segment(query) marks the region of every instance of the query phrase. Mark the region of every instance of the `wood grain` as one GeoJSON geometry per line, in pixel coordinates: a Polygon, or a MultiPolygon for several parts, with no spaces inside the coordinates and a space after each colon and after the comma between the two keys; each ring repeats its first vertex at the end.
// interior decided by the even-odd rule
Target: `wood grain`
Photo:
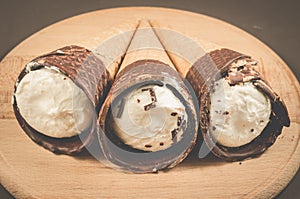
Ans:
{"type": "Polygon", "coordinates": [[[165,50],[157,37],[154,32],[154,31],[148,21],[149,20],[141,20],[137,29],[133,37],[120,68],[119,72],[121,72],[124,68],[132,63],[136,62],[136,61],[148,59],[157,60],[162,62],[168,65],[176,70],[173,64],[169,58],[165,50]]]}
{"type": "Polygon", "coordinates": [[[125,20],[120,24],[115,25],[114,27],[109,30],[111,31],[105,31],[111,36],[98,44],[101,44],[97,46],[93,49],[92,49],[94,54],[98,56],[103,62],[107,69],[110,73],[113,79],[119,70],[120,64],[127,51],[130,44],[138,26],[140,22],[137,18],[132,20],[125,20]]]}
{"type": "Polygon", "coordinates": [[[3,185],[17,198],[270,198],[278,194],[288,183],[299,167],[300,159],[299,135],[300,131],[300,88],[298,82],[288,67],[272,50],[252,36],[237,28],[221,21],[206,16],[178,10],[155,8],[119,8],[99,11],[77,16],[54,24],[36,33],[21,43],[8,54],[0,63],[0,180],[3,185]],[[10,102],[14,81],[25,63],[34,57],[66,45],[75,44],[94,49],[109,38],[126,30],[127,24],[123,25],[125,30],[113,28],[118,24],[122,24],[126,20],[130,27],[135,25],[137,20],[147,19],[159,22],[160,27],[173,30],[193,40],[207,52],[220,47],[230,48],[250,55],[254,58],[263,62],[259,69],[286,103],[291,117],[291,127],[283,129],[282,135],[278,139],[274,145],[258,158],[241,162],[229,163],[221,161],[211,156],[201,160],[197,159],[197,147],[183,163],[168,171],[155,174],[144,174],[140,175],[123,173],[105,167],[93,158],[88,156],[81,156],[73,157],[62,155],[56,155],[34,144],[22,131],[14,118],[10,102]]]}

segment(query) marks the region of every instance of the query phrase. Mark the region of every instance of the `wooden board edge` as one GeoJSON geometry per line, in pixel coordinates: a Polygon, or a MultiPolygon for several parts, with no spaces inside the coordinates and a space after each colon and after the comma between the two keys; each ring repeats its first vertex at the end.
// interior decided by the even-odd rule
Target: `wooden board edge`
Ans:
{"type": "MultiPolygon", "coordinates": [[[[10,51],[4,57],[1,61],[6,57],[12,55],[15,49],[19,47],[24,43],[36,36],[40,31],[45,30],[49,27],[57,24],[66,20],[84,15],[91,14],[95,12],[109,12],[110,10],[123,9],[159,9],[163,11],[173,11],[191,15],[200,15],[209,19],[220,22],[228,27],[233,30],[245,33],[253,39],[260,43],[263,47],[267,48],[274,57],[281,62],[284,67],[284,69],[295,84],[294,85],[298,91],[297,94],[300,99],[300,86],[298,81],[289,67],[285,63],[271,48],[255,37],[247,32],[235,26],[221,20],[208,16],[183,10],[174,9],[170,8],[150,7],[121,7],[119,8],[112,8],[100,10],[89,12],[74,16],[72,16],[54,23],[46,27],[39,30],[31,35],[21,42],[10,51]]],[[[300,139],[298,136],[298,141],[297,146],[293,154],[290,159],[285,165],[281,171],[279,177],[270,181],[262,192],[250,192],[247,196],[258,198],[267,198],[274,197],[280,193],[288,184],[294,176],[299,168],[300,164],[300,147],[299,143],[300,139]]],[[[4,160],[2,154],[0,154],[0,162],[4,162],[6,164],[1,164],[0,171],[0,183],[11,193],[18,198],[38,198],[32,193],[27,193],[26,188],[13,184],[12,182],[14,178],[10,178],[10,176],[5,176],[3,170],[10,170],[14,173],[10,167],[4,160]]]]}
{"type": "Polygon", "coordinates": [[[32,190],[25,186],[21,186],[17,184],[15,179],[18,178],[18,175],[13,176],[9,175],[4,175],[7,173],[14,173],[16,172],[12,170],[14,169],[5,161],[4,157],[0,152],[0,161],[1,165],[0,170],[0,182],[3,187],[12,195],[16,198],[27,198],[38,199],[38,198],[35,193],[32,193],[32,191],[28,191],[28,190],[32,190]]]}

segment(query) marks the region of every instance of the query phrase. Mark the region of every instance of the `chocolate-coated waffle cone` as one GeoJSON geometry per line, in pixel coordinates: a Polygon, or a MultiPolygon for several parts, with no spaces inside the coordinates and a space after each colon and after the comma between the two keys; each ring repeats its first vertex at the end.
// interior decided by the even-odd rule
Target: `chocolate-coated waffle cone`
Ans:
{"type": "Polygon", "coordinates": [[[164,168],[170,168],[181,162],[188,154],[194,145],[196,140],[198,123],[197,122],[198,118],[195,109],[195,99],[192,99],[192,95],[177,72],[166,64],[156,60],[140,60],[131,64],[118,74],[109,94],[101,110],[99,118],[100,125],[99,136],[100,144],[105,157],[107,159],[112,163],[121,169],[138,173],[158,171],[164,168]],[[168,148],[164,150],[153,152],[145,152],[133,149],[123,143],[118,137],[114,135],[113,129],[109,120],[111,116],[110,108],[112,103],[116,100],[120,100],[127,92],[144,85],[150,85],[148,84],[165,85],[172,90],[175,95],[180,99],[185,106],[189,119],[182,140],[168,148]]]}
{"type": "Polygon", "coordinates": [[[186,73],[186,78],[191,84],[196,94],[199,98],[200,102],[200,98],[203,87],[204,86],[208,85],[214,81],[214,77],[222,75],[224,72],[228,71],[230,63],[240,58],[247,57],[247,56],[237,52],[229,50],[230,49],[223,49],[219,50],[216,50],[206,54],[195,62],[189,70],[187,74],[186,73]]]}
{"type": "MultiPolygon", "coordinates": [[[[38,70],[45,67],[51,69],[61,72],[70,78],[77,86],[83,90],[94,107],[96,112],[100,107],[104,100],[112,81],[109,73],[106,69],[101,60],[96,57],[91,51],[79,46],[67,46],[36,58],[29,63],[27,65],[20,74],[15,85],[15,91],[16,91],[18,84],[27,73],[32,70],[38,70]]],[[[80,152],[84,147],[92,142],[96,128],[95,121],[93,122],[91,127],[84,132],[81,132],[80,135],[67,138],[56,138],[47,136],[31,127],[24,119],[19,111],[18,105],[15,96],[13,106],[16,117],[19,123],[28,136],[34,141],[45,148],[55,153],[70,154],[80,152]]]]}
{"type": "Polygon", "coordinates": [[[198,121],[199,116],[196,112],[197,102],[196,98],[192,96],[191,90],[187,87],[173,65],[147,21],[142,21],[134,36],[118,73],[106,100],[100,111],[99,118],[100,128],[98,132],[99,136],[99,141],[103,155],[103,160],[107,162],[110,166],[126,171],[140,173],[151,172],[173,167],[182,161],[188,154],[194,145],[197,137],[198,121]],[[181,102],[184,106],[188,117],[187,123],[181,140],[164,149],[150,152],[135,148],[124,143],[122,139],[117,136],[113,125],[112,106],[119,103],[119,109],[122,114],[122,101],[126,95],[133,90],[148,85],[153,85],[164,86],[173,92],[173,93],[181,102]]]}
{"type": "Polygon", "coordinates": [[[283,126],[289,126],[290,122],[286,106],[279,96],[277,95],[263,78],[262,75],[253,68],[246,69],[241,71],[241,76],[233,78],[229,78],[229,84],[243,83],[247,81],[251,82],[263,93],[270,99],[272,112],[271,111],[270,121],[264,129],[262,133],[248,144],[238,147],[225,147],[218,143],[210,131],[209,124],[210,119],[209,117],[210,95],[212,91],[212,84],[217,80],[226,75],[230,68],[230,64],[239,59],[251,59],[250,57],[228,49],[222,49],[213,51],[200,58],[190,69],[187,74],[186,78],[191,84],[195,91],[200,103],[200,126],[202,135],[207,145],[215,155],[225,160],[232,161],[236,161],[257,156],[262,153],[276,141],[277,136],[281,133],[283,126]]]}

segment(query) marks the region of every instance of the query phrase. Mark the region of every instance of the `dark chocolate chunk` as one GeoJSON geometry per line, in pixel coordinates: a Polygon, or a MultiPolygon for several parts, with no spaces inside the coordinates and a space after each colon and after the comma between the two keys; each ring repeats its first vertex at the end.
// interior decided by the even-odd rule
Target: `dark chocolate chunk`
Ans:
{"type": "Polygon", "coordinates": [[[244,69],[244,66],[240,66],[236,69],[239,71],[244,69]]]}
{"type": "Polygon", "coordinates": [[[150,90],[150,88],[144,88],[141,90],[142,92],[150,90]]]}
{"type": "Polygon", "coordinates": [[[152,102],[157,102],[157,100],[155,92],[153,89],[148,90],[150,91],[150,94],[152,102]]]}
{"type": "Polygon", "coordinates": [[[150,103],[152,104],[149,104],[145,106],[144,105],[144,110],[147,111],[156,107],[156,104],[154,103],[150,103]]]}
{"type": "Polygon", "coordinates": [[[171,131],[172,137],[172,139],[173,141],[176,136],[178,132],[178,128],[171,131]]]}
{"type": "Polygon", "coordinates": [[[230,112],[227,111],[223,112],[223,115],[229,115],[229,113],[230,112]]]}
{"type": "Polygon", "coordinates": [[[175,116],[179,113],[176,112],[173,112],[172,111],[171,116],[175,116]]]}
{"type": "Polygon", "coordinates": [[[149,90],[151,98],[152,103],[148,104],[149,105],[144,106],[144,110],[147,111],[156,107],[156,106],[155,102],[157,102],[157,100],[155,92],[152,88],[150,88],[146,90],[149,90]]]}
{"type": "Polygon", "coordinates": [[[180,117],[182,116],[178,116],[177,121],[177,126],[180,127],[184,118],[184,116],[180,117]]]}

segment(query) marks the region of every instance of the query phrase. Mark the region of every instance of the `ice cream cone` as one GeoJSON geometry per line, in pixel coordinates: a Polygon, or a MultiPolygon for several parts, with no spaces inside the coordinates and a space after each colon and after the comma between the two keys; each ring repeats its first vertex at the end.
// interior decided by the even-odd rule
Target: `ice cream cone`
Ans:
{"type": "Polygon", "coordinates": [[[20,74],[15,85],[15,89],[13,99],[13,106],[16,117],[19,123],[28,136],[34,141],[45,148],[55,153],[70,154],[78,153],[95,140],[96,122],[99,110],[107,94],[119,67],[119,62],[123,56],[128,46],[137,24],[129,23],[126,26],[126,32],[102,43],[102,44],[92,51],[78,46],[67,46],[36,58],[26,65],[20,74]],[[131,26],[132,30],[128,31],[131,26]]]}
{"type": "Polygon", "coordinates": [[[196,104],[195,99],[192,98],[189,88],[185,85],[155,34],[148,21],[141,21],[128,49],[112,87],[100,112],[99,119],[100,126],[99,135],[99,141],[103,152],[104,158],[115,167],[123,170],[138,173],[151,172],[173,167],[182,161],[187,155],[195,143],[198,125],[197,120],[197,114],[195,110],[196,104]],[[154,125],[158,125],[156,130],[150,130],[154,125]],[[159,123],[164,120],[166,122],[162,125],[159,123]],[[169,95],[169,100],[163,97],[169,95]],[[139,119],[139,114],[144,119],[139,119]],[[152,122],[147,123],[148,119],[152,122]]]}
{"type": "Polygon", "coordinates": [[[205,53],[199,44],[173,31],[172,28],[164,28],[158,21],[151,21],[152,26],[175,66],[180,73],[182,77],[189,81],[197,96],[200,104],[200,127],[203,138],[211,151],[217,156],[223,159],[231,161],[236,161],[257,156],[262,153],[276,141],[277,136],[281,133],[283,126],[289,126],[290,122],[287,109],[284,103],[278,95],[272,89],[262,75],[255,68],[255,64],[260,64],[249,56],[226,48],[205,53]],[[238,123],[242,123],[242,128],[235,130],[238,123]],[[237,109],[250,108],[250,110],[243,112],[237,109]],[[227,89],[217,89],[220,84],[227,89]],[[231,115],[236,115],[240,113],[236,120],[231,115]],[[251,118],[253,114],[257,114],[257,118],[251,118]],[[253,97],[250,101],[246,101],[249,97],[253,97]],[[249,127],[250,123],[257,125],[249,127]],[[222,118],[221,122],[217,123],[216,120],[220,120],[222,118]],[[234,110],[232,114],[228,109],[234,110]],[[247,121],[247,117],[249,117],[251,122],[247,121]],[[238,95],[245,92],[244,96],[238,95]],[[214,106],[221,110],[215,110],[214,106]],[[242,99],[243,103],[238,104],[242,99]],[[258,102],[258,98],[263,101],[258,102]],[[263,114],[265,118],[260,118],[263,114]],[[237,121],[234,125],[232,121],[237,121]],[[220,97],[221,93],[224,96],[220,97]],[[232,96],[234,92],[235,96],[232,96]],[[232,106],[237,108],[231,108],[232,106]],[[219,94],[214,93],[219,92],[219,94]]]}

